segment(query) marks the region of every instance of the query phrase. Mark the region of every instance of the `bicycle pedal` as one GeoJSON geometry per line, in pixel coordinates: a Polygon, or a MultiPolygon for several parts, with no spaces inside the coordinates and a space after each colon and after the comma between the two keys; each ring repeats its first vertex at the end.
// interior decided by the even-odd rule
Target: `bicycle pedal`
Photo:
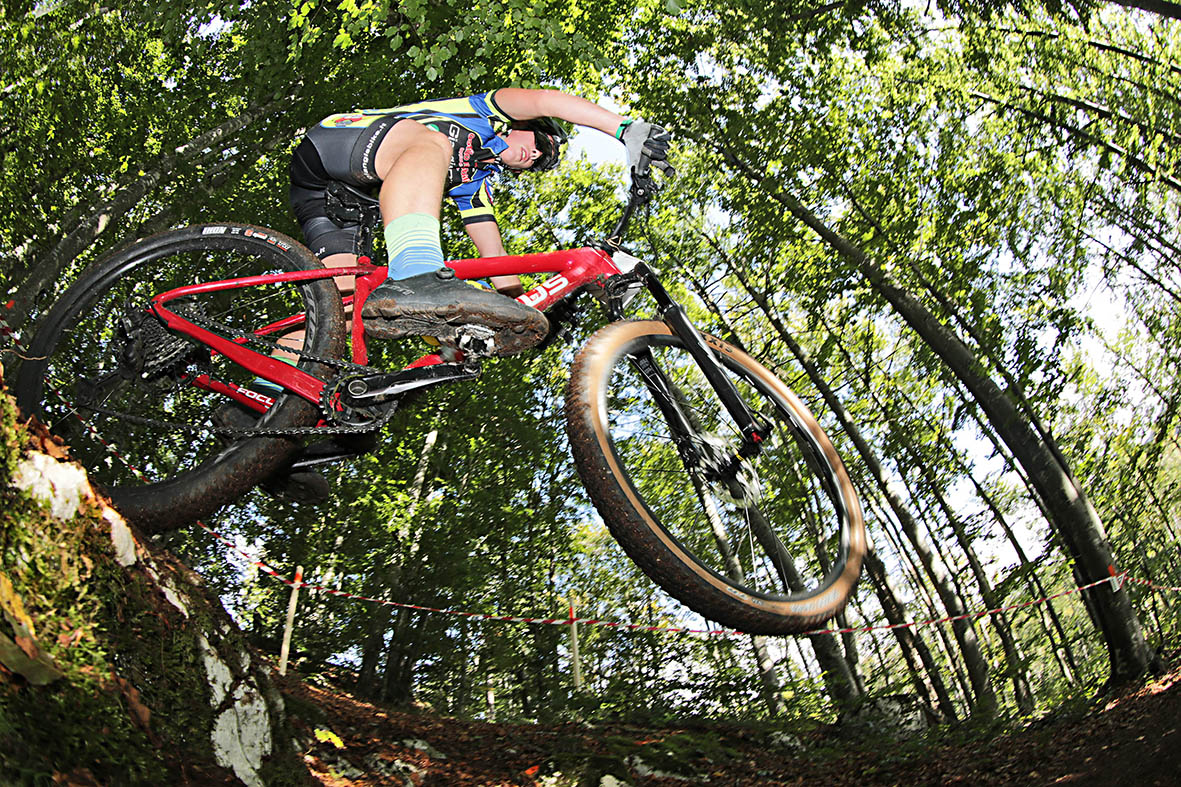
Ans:
{"type": "Polygon", "coordinates": [[[493,355],[495,350],[495,339],[496,331],[486,326],[480,325],[466,325],[460,327],[456,330],[455,339],[448,343],[466,355],[480,357],[489,357],[493,355]]]}

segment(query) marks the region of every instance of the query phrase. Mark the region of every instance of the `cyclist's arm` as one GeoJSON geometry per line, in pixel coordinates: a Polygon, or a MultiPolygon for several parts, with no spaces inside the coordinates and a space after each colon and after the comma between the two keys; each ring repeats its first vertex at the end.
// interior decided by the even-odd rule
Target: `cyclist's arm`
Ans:
{"type": "Polygon", "coordinates": [[[518,88],[502,88],[495,91],[495,102],[500,108],[514,119],[525,120],[541,117],[555,117],[577,125],[594,128],[614,136],[625,118],[585,99],[556,90],[542,90],[518,88]]]}
{"type": "MultiPolygon", "coordinates": [[[[475,245],[481,257],[504,256],[506,253],[497,223],[493,221],[486,221],[465,225],[465,230],[475,245]]],[[[499,293],[515,297],[523,293],[524,289],[517,275],[491,277],[490,281],[499,293]]]]}

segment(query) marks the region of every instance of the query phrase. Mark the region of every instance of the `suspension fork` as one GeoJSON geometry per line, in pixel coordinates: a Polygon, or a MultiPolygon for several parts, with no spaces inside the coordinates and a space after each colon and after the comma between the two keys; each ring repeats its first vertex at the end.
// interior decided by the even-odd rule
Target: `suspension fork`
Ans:
{"type": "MultiPolygon", "coordinates": [[[[772,424],[752,413],[702,336],[689,319],[683,307],[673,299],[648,266],[641,261],[632,272],[641,277],[659,307],[661,317],[681,341],[694,359],[733,420],[744,440],[738,452],[741,457],[748,458],[757,455],[772,433],[772,424]]],[[[650,351],[638,356],[637,365],[649,386],[659,393],[660,406],[665,415],[672,420],[677,431],[684,429],[686,435],[693,435],[696,431],[672,394],[671,383],[655,363],[650,351]]]]}

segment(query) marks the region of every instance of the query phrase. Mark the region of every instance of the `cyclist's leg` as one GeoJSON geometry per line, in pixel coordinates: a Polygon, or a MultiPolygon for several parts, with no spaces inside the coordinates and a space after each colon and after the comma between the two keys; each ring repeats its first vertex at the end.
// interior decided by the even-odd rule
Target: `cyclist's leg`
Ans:
{"type": "MultiPolygon", "coordinates": [[[[325,267],[349,267],[355,265],[358,260],[360,224],[339,225],[328,216],[326,196],[328,187],[332,180],[340,180],[353,185],[364,185],[360,180],[351,176],[348,170],[349,157],[363,129],[327,128],[321,124],[310,129],[293,154],[290,166],[290,201],[294,214],[301,226],[305,242],[325,267]]],[[[280,343],[295,352],[302,347],[303,331],[294,331],[284,336],[280,343]]],[[[334,282],[343,296],[351,294],[355,288],[354,276],[334,277],[334,282]]],[[[346,309],[346,319],[351,318],[351,307],[346,309]]],[[[295,356],[291,354],[284,360],[293,360],[295,356]]]]}
{"type": "MultiPolygon", "coordinates": [[[[330,179],[321,159],[322,154],[331,156],[338,140],[331,137],[314,144],[315,133],[310,133],[295,149],[290,166],[290,201],[295,215],[301,226],[306,244],[325,267],[346,267],[356,264],[359,226],[340,227],[327,216],[326,192],[330,179]]],[[[274,495],[303,502],[316,502],[327,498],[329,489],[327,482],[319,472],[308,469],[291,472],[289,464],[263,481],[261,485],[264,490],[274,495]]],[[[227,428],[250,429],[259,417],[256,412],[236,402],[227,402],[213,414],[214,424],[227,428]]],[[[301,329],[284,334],[276,342],[289,351],[277,350],[272,356],[295,365],[305,342],[305,331],[301,329]]],[[[255,378],[250,387],[273,398],[283,393],[282,387],[261,378],[255,378]]],[[[354,277],[334,277],[334,282],[343,296],[354,290],[354,277]]],[[[353,140],[345,133],[344,146],[351,146],[353,140]]],[[[292,461],[299,458],[298,454],[291,457],[292,461]]]]}
{"type": "Polygon", "coordinates": [[[508,297],[472,288],[455,278],[444,264],[439,238],[439,211],[452,154],[451,142],[441,133],[411,120],[402,120],[391,127],[378,145],[372,168],[382,181],[380,200],[389,257],[389,280],[371,294],[363,308],[367,332],[385,339],[413,335],[433,336],[445,341],[454,340],[462,326],[476,324],[493,329],[491,351],[496,354],[511,354],[534,344],[547,332],[548,324],[543,314],[508,297]]]}

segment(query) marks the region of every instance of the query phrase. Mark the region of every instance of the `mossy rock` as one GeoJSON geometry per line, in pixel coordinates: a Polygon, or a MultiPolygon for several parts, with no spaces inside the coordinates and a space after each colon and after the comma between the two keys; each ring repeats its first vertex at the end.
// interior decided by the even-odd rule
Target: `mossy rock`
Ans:
{"type": "Polygon", "coordinates": [[[55,782],[113,784],[207,783],[272,785],[308,783],[307,772],[296,753],[280,695],[273,687],[266,668],[252,652],[219,602],[204,591],[200,578],[135,531],[91,489],[81,469],[67,461],[67,452],[38,423],[22,424],[11,398],[0,392],[0,661],[0,783],[51,784],[55,782]]]}

